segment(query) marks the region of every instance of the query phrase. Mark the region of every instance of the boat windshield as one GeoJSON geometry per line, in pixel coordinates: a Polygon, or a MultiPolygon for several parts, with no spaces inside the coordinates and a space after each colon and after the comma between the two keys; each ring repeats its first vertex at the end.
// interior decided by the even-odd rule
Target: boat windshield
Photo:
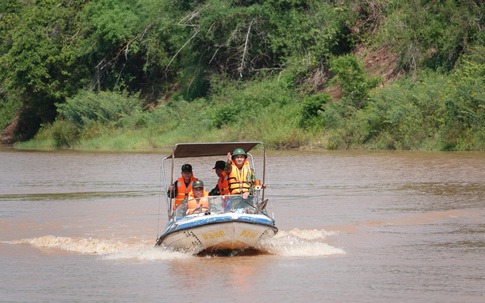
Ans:
{"type": "Polygon", "coordinates": [[[258,195],[250,195],[246,200],[240,195],[228,195],[224,196],[220,196],[211,196],[199,198],[198,200],[194,198],[190,198],[184,201],[176,207],[174,214],[174,219],[177,220],[189,216],[193,216],[209,214],[236,213],[256,214],[261,212],[258,208],[258,195]]]}

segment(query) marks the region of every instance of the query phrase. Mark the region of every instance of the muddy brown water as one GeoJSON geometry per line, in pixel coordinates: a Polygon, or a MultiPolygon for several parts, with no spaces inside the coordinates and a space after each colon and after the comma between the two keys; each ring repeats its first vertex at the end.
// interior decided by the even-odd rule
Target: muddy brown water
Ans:
{"type": "MultiPolygon", "coordinates": [[[[267,159],[268,169],[264,175],[270,212],[274,215],[280,233],[262,246],[267,254],[227,257],[199,256],[167,251],[153,245],[165,224],[165,201],[161,191],[160,165],[163,154],[133,154],[26,152],[0,150],[0,302],[185,302],[291,302],[485,302],[485,153],[397,152],[269,152],[267,159]]],[[[212,170],[215,158],[209,161],[191,160],[195,174],[211,187],[217,178],[212,170]]]]}

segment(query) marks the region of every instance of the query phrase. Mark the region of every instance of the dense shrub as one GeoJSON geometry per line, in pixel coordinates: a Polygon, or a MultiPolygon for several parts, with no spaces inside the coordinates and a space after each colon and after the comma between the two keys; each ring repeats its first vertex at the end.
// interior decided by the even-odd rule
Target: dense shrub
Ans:
{"type": "Polygon", "coordinates": [[[478,44],[483,44],[483,33],[485,6],[479,1],[464,2],[460,1],[412,1],[400,0],[389,2],[385,9],[387,16],[386,21],[379,27],[378,36],[382,45],[390,45],[394,51],[400,54],[402,67],[413,73],[417,72],[425,67],[437,70],[451,70],[462,53],[466,52],[469,47],[478,44]]]}
{"type": "Polygon", "coordinates": [[[331,97],[326,94],[316,94],[314,95],[308,96],[303,99],[301,113],[301,117],[299,121],[299,126],[307,130],[315,128],[323,127],[323,113],[325,110],[325,105],[330,101],[331,97]]]}
{"type": "Polygon", "coordinates": [[[43,145],[47,142],[52,142],[53,147],[58,148],[73,147],[79,141],[80,137],[80,131],[76,125],[68,121],[60,119],[51,124],[43,126],[34,139],[38,141],[43,145]]]}
{"type": "Polygon", "coordinates": [[[376,87],[381,80],[378,78],[370,77],[363,66],[362,62],[353,55],[347,55],[343,56],[335,57],[330,61],[330,70],[336,75],[331,81],[331,83],[339,85],[342,91],[342,101],[347,105],[353,106],[357,109],[363,108],[366,104],[368,98],[368,94],[370,90],[376,87]]]}
{"type": "Polygon", "coordinates": [[[210,113],[214,126],[220,128],[226,125],[237,125],[242,126],[253,123],[260,118],[264,108],[272,104],[276,104],[279,106],[284,106],[294,102],[298,102],[296,93],[289,88],[285,82],[279,81],[275,76],[270,78],[254,81],[240,81],[236,82],[224,81],[215,81],[212,90],[212,96],[213,107],[210,113]]]}
{"type": "Polygon", "coordinates": [[[102,92],[98,93],[83,91],[74,97],[69,99],[64,103],[58,105],[58,111],[61,117],[74,124],[81,129],[89,124],[97,122],[106,123],[112,123],[121,127],[127,120],[126,118],[137,114],[142,111],[142,104],[140,100],[137,96],[129,96],[114,92],[102,92]]]}

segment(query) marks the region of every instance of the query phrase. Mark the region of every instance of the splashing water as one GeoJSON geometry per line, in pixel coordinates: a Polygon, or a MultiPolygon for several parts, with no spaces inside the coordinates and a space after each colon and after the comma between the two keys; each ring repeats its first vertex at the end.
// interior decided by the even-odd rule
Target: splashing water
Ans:
{"type": "Polygon", "coordinates": [[[131,238],[124,241],[107,239],[85,238],[58,237],[51,235],[34,238],[3,242],[8,244],[29,245],[41,249],[59,250],[69,252],[93,255],[98,255],[101,259],[112,260],[116,260],[129,259],[143,261],[171,259],[178,259],[190,256],[182,253],[173,252],[160,248],[155,248],[152,241],[144,240],[136,238],[131,238]]]}
{"type": "MultiPolygon", "coordinates": [[[[98,255],[100,259],[111,260],[128,260],[147,261],[180,259],[193,257],[193,252],[184,252],[174,251],[161,247],[155,247],[153,241],[145,239],[133,238],[122,240],[87,238],[80,238],[60,237],[49,235],[36,238],[11,241],[6,241],[3,243],[22,245],[30,245],[39,249],[58,250],[76,253],[94,255],[98,255]]],[[[258,248],[261,252],[280,256],[295,257],[316,257],[340,254],[344,254],[344,250],[330,246],[323,242],[326,237],[335,233],[322,230],[304,230],[294,229],[290,231],[280,231],[275,237],[262,241],[258,248]]]]}
{"type": "Polygon", "coordinates": [[[304,230],[294,229],[287,232],[281,231],[273,238],[268,239],[262,242],[260,249],[272,254],[280,256],[295,257],[317,257],[344,254],[346,253],[341,249],[333,247],[323,242],[324,239],[328,236],[337,234],[334,232],[330,232],[323,230],[304,230]]]}

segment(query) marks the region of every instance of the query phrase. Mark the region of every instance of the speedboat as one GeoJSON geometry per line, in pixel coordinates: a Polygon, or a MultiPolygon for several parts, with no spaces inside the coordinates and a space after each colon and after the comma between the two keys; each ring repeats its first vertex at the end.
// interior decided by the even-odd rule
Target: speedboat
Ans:
{"type": "Polygon", "coordinates": [[[259,251],[261,242],[266,239],[273,237],[278,231],[273,216],[269,215],[266,209],[268,200],[265,195],[266,155],[263,142],[220,142],[216,143],[181,143],[174,145],[172,154],[162,159],[163,184],[167,192],[169,184],[173,184],[174,159],[184,158],[222,156],[227,157],[227,152],[241,147],[247,154],[247,158],[253,170],[255,161],[253,155],[248,152],[257,146],[261,146],[263,151],[262,172],[262,180],[256,180],[253,185],[254,189],[251,195],[245,199],[240,195],[228,195],[208,196],[209,207],[188,212],[186,202],[174,207],[174,200],[166,195],[167,205],[167,225],[161,236],[157,238],[156,246],[160,246],[173,250],[188,252],[195,254],[259,251]],[[170,169],[170,181],[167,181],[168,175],[170,169]],[[172,165],[166,165],[169,160],[172,165]]]}

